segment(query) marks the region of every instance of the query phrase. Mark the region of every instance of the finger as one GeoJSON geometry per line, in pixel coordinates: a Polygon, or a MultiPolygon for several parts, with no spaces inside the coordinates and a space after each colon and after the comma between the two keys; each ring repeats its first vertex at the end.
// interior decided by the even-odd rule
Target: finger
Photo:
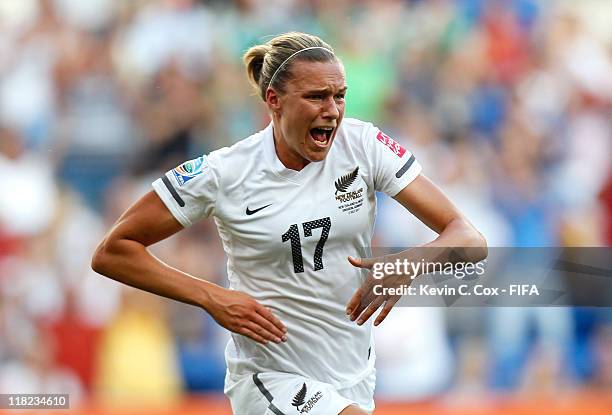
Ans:
{"type": "Polygon", "coordinates": [[[366,279],[361,286],[357,289],[355,293],[347,305],[346,310],[347,315],[351,316],[352,315],[359,310],[359,312],[363,311],[363,308],[372,301],[373,295],[373,290],[374,286],[379,282],[370,275],[366,279]]]}
{"type": "Polygon", "coordinates": [[[256,323],[252,321],[248,321],[245,325],[248,329],[262,337],[268,341],[271,341],[277,343],[281,343],[281,338],[268,331],[268,330],[256,323]]]}
{"type": "Polygon", "coordinates": [[[361,325],[366,322],[377,309],[384,303],[385,299],[385,298],[381,296],[382,297],[377,297],[359,317],[357,321],[357,325],[361,325]]]}
{"type": "Polygon", "coordinates": [[[262,316],[276,327],[283,333],[287,333],[287,329],[285,326],[269,309],[265,307],[260,305],[260,306],[256,308],[257,313],[262,316]]]}
{"type": "Polygon", "coordinates": [[[371,302],[373,300],[367,300],[362,295],[359,300],[352,309],[352,311],[350,315],[349,316],[351,321],[352,321],[356,320],[358,316],[362,313],[371,302]]]}
{"type": "Polygon", "coordinates": [[[266,337],[275,342],[286,341],[286,336],[283,331],[261,315],[255,313],[252,321],[256,324],[260,326],[268,333],[274,337],[272,338],[266,337]]]}
{"type": "Polygon", "coordinates": [[[377,326],[383,322],[383,321],[400,298],[400,296],[393,296],[386,301],[384,306],[374,322],[374,325],[377,326]]]}
{"type": "Polygon", "coordinates": [[[354,321],[378,296],[374,292],[375,280],[369,280],[360,288],[361,292],[361,296],[357,304],[350,315],[351,320],[354,321]]]}
{"type": "Polygon", "coordinates": [[[253,331],[247,327],[243,327],[237,332],[240,334],[250,338],[256,341],[265,345],[269,342],[265,338],[253,331]]]}
{"type": "Polygon", "coordinates": [[[348,260],[352,265],[356,267],[370,269],[372,268],[374,263],[377,262],[377,258],[360,258],[349,256],[348,255],[348,260]]]}
{"type": "Polygon", "coordinates": [[[356,291],[347,304],[346,310],[346,314],[350,316],[356,308],[357,308],[361,301],[362,293],[362,289],[360,288],[356,290],[356,291]]]}
{"type": "Polygon", "coordinates": [[[359,302],[353,310],[350,316],[351,321],[353,321],[357,319],[362,313],[375,299],[375,297],[368,291],[361,297],[359,302]]]}

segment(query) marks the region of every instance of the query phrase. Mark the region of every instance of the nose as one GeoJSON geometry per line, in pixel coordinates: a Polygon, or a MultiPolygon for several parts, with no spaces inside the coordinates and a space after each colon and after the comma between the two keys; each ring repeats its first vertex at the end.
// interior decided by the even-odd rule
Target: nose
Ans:
{"type": "Polygon", "coordinates": [[[332,119],[334,120],[339,118],[340,112],[338,105],[333,96],[328,98],[323,101],[322,113],[322,117],[328,119],[332,119]]]}

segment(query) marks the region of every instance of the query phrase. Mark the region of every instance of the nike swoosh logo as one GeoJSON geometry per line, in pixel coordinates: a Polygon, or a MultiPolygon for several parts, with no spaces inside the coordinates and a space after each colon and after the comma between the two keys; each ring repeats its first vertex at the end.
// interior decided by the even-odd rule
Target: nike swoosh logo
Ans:
{"type": "Polygon", "coordinates": [[[252,210],[251,211],[247,205],[246,211],[246,215],[252,215],[272,205],[270,204],[269,204],[262,207],[252,210]]]}

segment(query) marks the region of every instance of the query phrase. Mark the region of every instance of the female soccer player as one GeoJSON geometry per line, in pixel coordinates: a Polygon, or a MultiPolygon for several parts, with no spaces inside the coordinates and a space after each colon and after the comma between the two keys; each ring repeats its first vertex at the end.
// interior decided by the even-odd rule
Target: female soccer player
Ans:
{"type": "MultiPolygon", "coordinates": [[[[227,372],[225,390],[235,414],[333,414],[354,415],[370,413],[374,408],[375,357],[370,316],[383,305],[374,325],[382,322],[399,297],[378,296],[371,293],[372,277],[364,277],[359,268],[370,268],[375,260],[355,258],[360,249],[370,244],[374,225],[377,191],[387,193],[440,235],[427,246],[482,248],[473,260],[481,260],[486,254],[486,242],[437,187],[420,174],[421,168],[412,153],[371,124],[354,119],[344,119],[346,85],[343,66],[330,46],[317,37],[301,33],[287,33],[248,50],[244,56],[249,79],[265,103],[272,120],[268,127],[236,144],[184,163],[153,182],[153,189],[121,216],[97,249],[91,265],[94,270],[116,280],[147,291],[203,308],[221,325],[232,332],[226,350],[227,372]],[[202,280],[164,264],[148,252],[147,247],[206,217],[214,217],[228,260],[229,290],[202,280]]],[[[409,250],[396,258],[409,257],[409,250]]]]}

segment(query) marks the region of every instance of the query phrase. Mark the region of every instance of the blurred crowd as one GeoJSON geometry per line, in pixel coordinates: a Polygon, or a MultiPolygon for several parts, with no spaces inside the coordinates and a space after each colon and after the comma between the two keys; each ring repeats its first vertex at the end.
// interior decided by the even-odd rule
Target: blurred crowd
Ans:
{"type": "MultiPolygon", "coordinates": [[[[93,273],[89,265],[93,249],[122,211],[148,190],[152,181],[180,162],[236,142],[269,123],[264,106],[249,88],[240,56],[248,47],[278,33],[295,30],[321,35],[343,60],[348,77],[347,116],[373,122],[412,151],[424,166],[424,173],[437,182],[485,235],[491,246],[612,246],[612,4],[602,1],[486,0],[268,0],[87,0],[0,0],[0,393],[69,392],[74,401],[90,399],[171,402],[189,393],[221,390],[225,372],[223,349],[228,335],[202,311],[128,288],[93,273]]],[[[378,395],[392,399],[418,400],[444,393],[468,399],[482,397],[484,392],[549,393],[586,388],[612,388],[612,320],[608,308],[398,308],[377,331],[378,395]]],[[[153,247],[155,254],[173,266],[220,284],[226,284],[224,256],[212,221],[204,221],[153,247]]],[[[434,235],[388,198],[380,198],[376,243],[381,246],[415,246],[434,235]]]]}

